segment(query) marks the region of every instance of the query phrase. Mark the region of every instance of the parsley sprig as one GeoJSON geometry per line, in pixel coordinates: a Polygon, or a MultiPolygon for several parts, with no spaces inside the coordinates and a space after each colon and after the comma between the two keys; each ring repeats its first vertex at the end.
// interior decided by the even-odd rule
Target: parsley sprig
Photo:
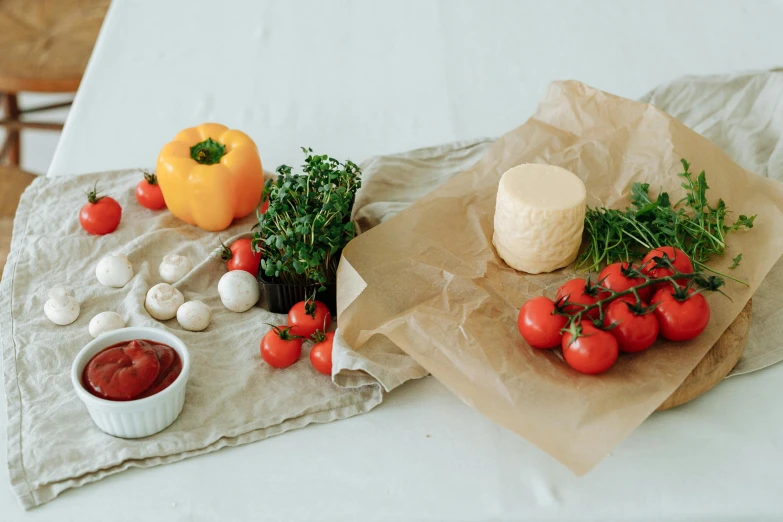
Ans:
{"type": "Polygon", "coordinates": [[[263,197],[270,199],[267,213],[259,214],[252,243],[255,249],[262,252],[260,272],[269,278],[286,284],[330,284],[336,280],[336,271],[341,251],[355,235],[354,223],[350,219],[355,194],[361,183],[359,166],[350,161],[341,162],[326,155],[313,155],[311,148],[301,148],[306,156],[302,174],[294,174],[290,166],[282,165],[277,168],[278,179],[266,181],[263,197]]]}
{"type": "MultiPolygon", "coordinates": [[[[661,192],[655,200],[650,196],[648,183],[633,183],[632,188],[631,206],[623,210],[603,208],[588,208],[585,217],[585,228],[588,240],[587,246],[578,259],[577,267],[598,270],[601,265],[621,261],[629,262],[640,258],[651,249],[661,246],[674,246],[685,252],[696,267],[716,273],[745,285],[742,281],[707,267],[706,263],[714,256],[723,256],[726,246],[726,236],[733,231],[752,228],[755,216],[740,215],[731,225],[726,222],[728,211],[724,201],[720,198],[714,207],[707,200],[706,194],[708,187],[704,170],[695,179],[687,161],[682,158],[683,172],[677,175],[683,179],[681,186],[686,190],[685,197],[672,205],[668,192],[661,192]]],[[[742,258],[741,254],[734,258],[730,269],[737,268],[742,258]]]]}

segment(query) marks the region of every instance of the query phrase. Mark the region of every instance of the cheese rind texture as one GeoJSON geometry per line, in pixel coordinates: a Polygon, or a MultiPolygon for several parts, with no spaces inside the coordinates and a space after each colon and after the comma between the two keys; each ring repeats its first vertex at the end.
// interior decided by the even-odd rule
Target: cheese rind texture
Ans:
{"type": "Polygon", "coordinates": [[[533,274],[548,272],[567,266],[575,260],[581,243],[586,207],[586,190],[584,184],[576,175],[565,169],[551,165],[523,164],[506,171],[501,178],[498,189],[494,222],[493,242],[498,254],[508,265],[517,270],[533,274]]]}

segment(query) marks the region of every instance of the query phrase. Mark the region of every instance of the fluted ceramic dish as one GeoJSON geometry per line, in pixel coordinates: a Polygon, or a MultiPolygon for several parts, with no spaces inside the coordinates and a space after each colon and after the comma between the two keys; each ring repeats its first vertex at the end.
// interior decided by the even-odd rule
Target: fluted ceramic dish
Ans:
{"type": "Polygon", "coordinates": [[[182,410],[184,403],[186,386],[190,371],[190,357],[186,345],[176,336],[162,329],[141,327],[128,327],[102,334],[84,347],[78,354],[73,362],[71,375],[72,383],[77,394],[86,406],[95,424],[103,431],[113,436],[125,438],[137,438],[149,436],[165,429],[175,421],[182,410]],[[84,368],[92,357],[103,349],[120,342],[134,340],[148,340],[165,344],[176,350],[182,360],[182,372],[172,384],[160,392],[145,398],[128,401],[113,401],[102,399],[91,394],[83,387],[82,378],[84,368]]]}

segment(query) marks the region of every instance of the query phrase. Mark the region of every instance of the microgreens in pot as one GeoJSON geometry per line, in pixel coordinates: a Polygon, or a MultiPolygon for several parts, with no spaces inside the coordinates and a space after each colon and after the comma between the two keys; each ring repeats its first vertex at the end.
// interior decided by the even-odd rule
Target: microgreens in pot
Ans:
{"type": "Polygon", "coordinates": [[[294,174],[291,167],[283,165],[277,168],[278,178],[266,182],[262,199],[269,199],[269,207],[265,214],[259,214],[252,243],[255,250],[262,253],[259,274],[270,280],[287,284],[324,286],[335,282],[340,253],[355,234],[355,227],[351,219],[351,211],[356,192],[361,183],[359,166],[350,161],[341,162],[326,155],[314,155],[311,148],[302,148],[306,158],[300,174],[294,174]]]}

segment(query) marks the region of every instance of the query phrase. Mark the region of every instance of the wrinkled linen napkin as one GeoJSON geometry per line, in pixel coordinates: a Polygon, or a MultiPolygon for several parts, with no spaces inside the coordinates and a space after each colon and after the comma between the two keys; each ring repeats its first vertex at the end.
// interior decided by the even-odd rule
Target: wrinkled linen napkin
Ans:
{"type": "MultiPolygon", "coordinates": [[[[216,285],[225,268],[214,253],[220,239],[228,242],[247,234],[254,221],[248,217],[221,234],[208,233],[182,223],[166,211],[152,212],[138,206],[132,191],[141,176],[137,170],[86,175],[75,178],[37,179],[23,195],[14,225],[11,253],[0,286],[0,337],[8,415],[8,461],[11,485],[22,506],[28,509],[51,500],[64,490],[85,484],[132,467],[150,467],[265,438],[315,422],[327,422],[366,412],[381,402],[383,393],[410,379],[426,376],[426,371],[383,336],[375,336],[355,353],[336,335],[332,380],[314,371],[308,361],[309,342],[300,360],[285,372],[274,371],[260,361],[258,343],[269,327],[264,324],[284,320],[258,306],[240,315],[226,311],[216,294],[216,285]],[[160,433],[137,441],[114,438],[97,429],[71,387],[69,369],[77,352],[91,339],[86,328],[93,315],[106,310],[118,311],[130,326],[151,326],[171,330],[189,346],[193,363],[183,412],[174,424],[160,433]],[[157,268],[163,256],[172,253],[188,256],[195,266],[191,273],[176,285],[188,300],[200,299],[210,306],[214,317],[206,332],[185,332],[175,320],[160,323],[150,318],[142,306],[147,289],[160,281],[157,268]],[[84,203],[84,190],[99,179],[123,207],[123,219],[116,233],[101,237],[88,236],[79,227],[75,211],[84,203]],[[72,326],[56,327],[42,315],[48,289],[59,284],[70,287],[81,304],[81,316],[72,326]],[[93,272],[98,259],[112,252],[126,253],[134,267],[135,276],[122,290],[99,286],[93,272]]],[[[717,143],[745,169],[783,180],[783,71],[725,77],[686,78],[654,90],[645,98],[717,143]]],[[[476,140],[369,159],[362,164],[364,179],[353,211],[362,232],[387,219],[478,160],[492,140],[476,140]]],[[[746,353],[734,373],[753,371],[783,359],[783,349],[775,337],[783,316],[776,308],[773,289],[783,284],[783,265],[777,264],[754,297],[753,323],[746,353]]]]}
{"type": "Polygon", "coordinates": [[[255,217],[244,219],[222,233],[208,233],[184,223],[166,211],[153,212],[143,208],[135,201],[134,189],[142,175],[138,170],[103,173],[69,178],[38,178],[23,195],[15,221],[11,256],[3,274],[0,307],[4,376],[8,407],[8,458],[11,486],[25,509],[47,502],[68,488],[80,486],[131,467],[149,467],[272,436],[315,422],[328,422],[368,411],[382,401],[382,389],[389,391],[404,381],[427,374],[407,356],[385,355],[376,361],[357,353],[344,354],[340,344],[334,350],[335,382],[315,371],[309,362],[309,341],[299,361],[284,371],[274,370],[260,359],[259,342],[271,324],[285,324],[285,316],[272,314],[259,306],[239,315],[224,309],[217,293],[217,283],[226,270],[216,250],[221,239],[227,243],[243,235],[248,236],[255,217]],[[97,313],[109,310],[118,312],[129,326],[157,327],[171,331],[185,342],[191,352],[192,370],[187,387],[185,405],[180,417],[165,431],[140,440],[125,440],[104,434],[94,424],[72,388],[69,369],[78,351],[91,340],[87,324],[97,313]],[[161,281],[157,269],[165,254],[182,254],[191,260],[195,268],[176,285],[188,300],[202,300],[212,309],[212,322],[205,332],[184,331],[174,319],[160,323],[149,316],[143,306],[147,289],[161,281]],[[99,181],[123,207],[122,223],[114,233],[104,236],[89,236],[81,229],[76,215],[84,202],[84,190],[99,181]],[[56,327],[42,313],[49,288],[61,285],[70,288],[81,303],[81,314],[74,324],[56,327]],[[107,288],[96,282],[95,267],[100,258],[115,251],[127,254],[136,275],[123,289],[107,288]]]}

